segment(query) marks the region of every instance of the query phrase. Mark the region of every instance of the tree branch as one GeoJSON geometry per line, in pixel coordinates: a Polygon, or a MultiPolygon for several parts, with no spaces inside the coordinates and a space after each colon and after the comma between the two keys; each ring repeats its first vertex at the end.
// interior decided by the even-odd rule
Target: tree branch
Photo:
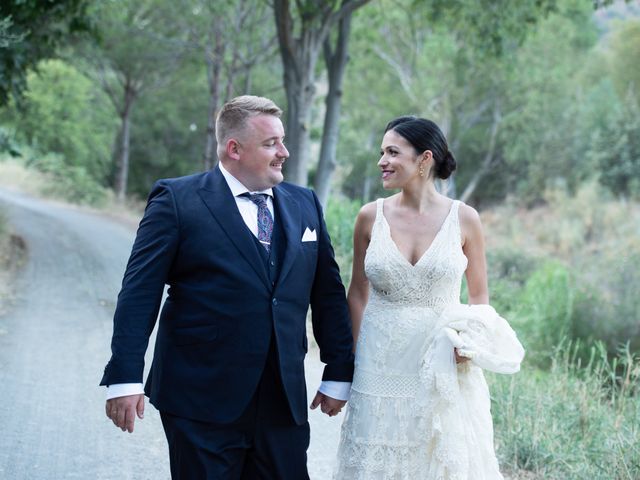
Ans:
{"type": "Polygon", "coordinates": [[[482,165],[476,172],[466,187],[460,198],[461,202],[466,202],[473,194],[483,176],[489,171],[495,157],[496,140],[502,120],[502,113],[499,99],[494,103],[493,119],[489,141],[489,144],[482,165]]]}

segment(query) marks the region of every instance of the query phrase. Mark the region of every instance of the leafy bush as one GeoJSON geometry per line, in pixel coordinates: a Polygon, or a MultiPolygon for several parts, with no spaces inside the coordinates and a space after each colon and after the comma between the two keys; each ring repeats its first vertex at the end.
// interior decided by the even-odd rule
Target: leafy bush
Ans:
{"type": "Polygon", "coordinates": [[[18,141],[16,140],[14,132],[7,128],[0,125],[0,153],[7,153],[13,157],[21,156],[21,149],[18,141]]]}
{"type": "Polygon", "coordinates": [[[499,312],[506,315],[510,312],[518,309],[521,303],[521,296],[528,279],[535,270],[540,260],[520,250],[510,247],[502,249],[487,251],[488,279],[491,305],[499,312]]]}
{"type": "Polygon", "coordinates": [[[599,262],[586,265],[581,275],[576,275],[577,289],[574,317],[574,335],[581,338],[603,340],[609,349],[615,349],[621,344],[629,343],[632,350],[640,351],[640,286],[640,271],[637,267],[640,263],[640,245],[635,245],[635,251],[631,245],[623,252],[614,256],[607,256],[599,262]]]}
{"type": "Polygon", "coordinates": [[[28,89],[25,93],[25,110],[8,112],[14,123],[17,131],[23,136],[23,141],[42,153],[53,152],[59,154],[63,160],[63,164],[72,167],[81,167],[96,181],[106,186],[111,170],[111,149],[117,125],[117,118],[105,94],[88,78],[71,65],[59,60],[46,60],[39,65],[38,73],[30,72],[28,76],[28,89]]]}
{"type": "Polygon", "coordinates": [[[340,267],[341,275],[345,286],[348,286],[351,276],[351,269],[353,253],[353,232],[355,221],[361,205],[359,202],[340,197],[334,196],[329,199],[325,212],[325,219],[335,252],[337,262],[340,267]]]}
{"type": "MultiPolygon", "coordinates": [[[[640,244],[637,227],[640,223],[640,206],[632,201],[615,198],[596,181],[583,184],[573,195],[565,188],[557,188],[544,192],[546,205],[526,210],[507,204],[482,214],[487,236],[487,256],[492,304],[510,320],[514,320],[536,358],[547,357],[539,365],[548,364],[549,353],[564,334],[578,338],[604,341],[610,351],[629,341],[631,350],[640,351],[640,323],[637,315],[640,310],[640,272],[636,267],[640,260],[640,244]],[[557,274],[531,267],[556,258],[551,268],[557,274]]],[[[584,360],[589,352],[581,352],[584,360]]]]}
{"type": "Polygon", "coordinates": [[[530,361],[540,366],[547,366],[554,349],[562,339],[572,333],[572,325],[574,302],[574,291],[569,272],[567,268],[556,262],[548,261],[535,271],[527,281],[513,313],[512,322],[521,337],[530,361]]]}

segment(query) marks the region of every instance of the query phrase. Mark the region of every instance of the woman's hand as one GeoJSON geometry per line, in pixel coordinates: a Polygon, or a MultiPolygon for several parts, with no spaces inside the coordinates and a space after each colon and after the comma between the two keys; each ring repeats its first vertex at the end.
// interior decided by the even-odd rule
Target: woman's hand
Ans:
{"type": "Polygon", "coordinates": [[[462,364],[470,360],[468,357],[465,357],[458,354],[458,352],[457,348],[454,348],[454,352],[455,356],[456,364],[462,364]]]}

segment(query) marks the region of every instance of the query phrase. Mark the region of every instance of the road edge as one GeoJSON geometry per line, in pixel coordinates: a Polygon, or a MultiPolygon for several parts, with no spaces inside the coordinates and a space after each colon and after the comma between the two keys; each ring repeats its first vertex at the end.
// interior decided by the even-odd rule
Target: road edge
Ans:
{"type": "MultiPolygon", "coordinates": [[[[13,280],[24,265],[28,257],[28,249],[25,240],[20,236],[11,231],[11,226],[5,218],[4,221],[4,232],[0,232],[0,318],[6,314],[11,307],[15,292],[13,288],[14,284],[13,280]]],[[[0,334],[2,334],[2,329],[0,326],[0,334]]]]}

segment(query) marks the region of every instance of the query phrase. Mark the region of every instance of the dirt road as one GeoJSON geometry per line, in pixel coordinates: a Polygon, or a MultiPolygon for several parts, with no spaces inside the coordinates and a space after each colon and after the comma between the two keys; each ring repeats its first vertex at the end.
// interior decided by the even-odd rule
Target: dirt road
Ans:
{"type": "MultiPolygon", "coordinates": [[[[16,298],[6,314],[0,318],[0,479],[169,479],[166,443],[157,411],[147,404],[144,421],[137,422],[134,434],[126,434],[115,428],[104,415],[104,389],[97,386],[108,357],[114,305],[135,232],[132,228],[101,215],[0,190],[0,207],[5,209],[14,231],[27,242],[28,258],[15,283],[16,298]]],[[[309,454],[309,469],[312,480],[330,478],[342,417],[329,418],[318,412],[310,412],[312,439],[309,454]]],[[[315,351],[311,350],[307,360],[307,382],[309,392],[314,392],[318,385],[322,366],[315,351]]]]}

